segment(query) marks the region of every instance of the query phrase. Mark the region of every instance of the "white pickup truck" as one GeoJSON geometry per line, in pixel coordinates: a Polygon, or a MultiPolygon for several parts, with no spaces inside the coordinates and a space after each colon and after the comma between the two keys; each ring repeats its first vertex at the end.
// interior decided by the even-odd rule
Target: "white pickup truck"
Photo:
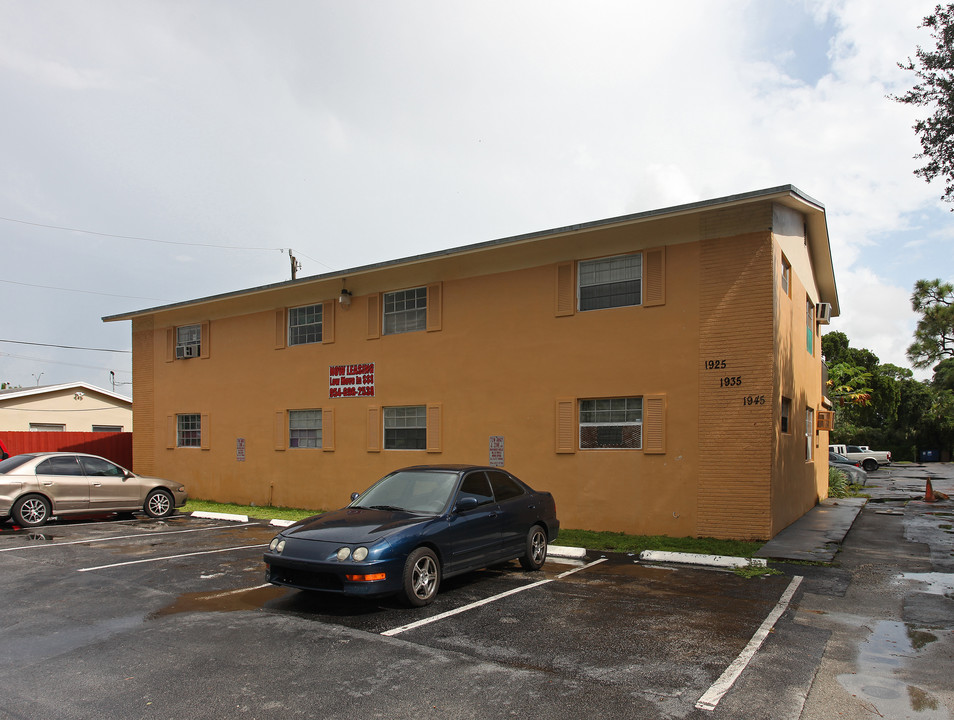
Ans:
{"type": "Polygon", "coordinates": [[[868,472],[878,469],[879,465],[891,465],[891,455],[890,451],[872,451],[866,446],[836,444],[834,445],[829,445],[829,452],[837,453],[855,461],[860,461],[864,470],[868,472]]]}

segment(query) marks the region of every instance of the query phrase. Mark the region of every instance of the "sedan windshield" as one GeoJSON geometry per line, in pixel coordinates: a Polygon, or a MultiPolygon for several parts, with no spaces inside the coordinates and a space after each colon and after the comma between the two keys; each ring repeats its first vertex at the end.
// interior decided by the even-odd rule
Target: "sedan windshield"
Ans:
{"type": "Polygon", "coordinates": [[[437,514],[443,511],[456,487],[458,475],[454,472],[399,471],[382,479],[351,503],[349,507],[358,507],[394,511],[404,511],[416,513],[437,514]]]}

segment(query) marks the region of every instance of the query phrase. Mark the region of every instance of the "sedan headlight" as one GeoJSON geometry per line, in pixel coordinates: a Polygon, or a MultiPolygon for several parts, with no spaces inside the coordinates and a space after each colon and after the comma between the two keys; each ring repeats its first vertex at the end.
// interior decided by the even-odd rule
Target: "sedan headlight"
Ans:
{"type": "Polygon", "coordinates": [[[346,547],[342,547],[337,551],[336,556],[339,561],[343,561],[347,560],[350,556],[351,552],[350,548],[346,547]]]}
{"type": "Polygon", "coordinates": [[[284,549],[285,545],[285,539],[281,538],[281,536],[277,536],[269,543],[269,550],[277,554],[281,554],[284,549]]]}
{"type": "Polygon", "coordinates": [[[354,560],[360,562],[366,559],[369,553],[368,548],[362,546],[357,548],[354,552],[353,557],[354,560]]]}

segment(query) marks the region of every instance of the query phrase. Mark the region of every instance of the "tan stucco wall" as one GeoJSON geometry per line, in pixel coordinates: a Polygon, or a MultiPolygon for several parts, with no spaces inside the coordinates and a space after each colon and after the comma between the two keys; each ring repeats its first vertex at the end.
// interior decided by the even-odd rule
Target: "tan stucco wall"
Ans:
{"type": "Polygon", "coordinates": [[[804,402],[820,408],[819,346],[813,358],[797,357],[799,301],[789,311],[779,297],[775,269],[780,245],[773,235],[771,203],[743,211],[687,215],[639,224],[574,232],[541,241],[366,271],[353,278],[302,283],[243,297],[212,300],[197,306],[167,309],[133,321],[136,470],[186,482],[191,497],[328,509],[347,504],[349,492],[361,490],[391,469],[417,463],[487,463],[489,436],[504,436],[507,468],[536,487],[554,492],[563,526],[676,536],[769,537],[807,510],[820,493],[817,479],[828,462],[806,465],[798,433],[776,440],[781,389],[789,383],[795,396],[794,417],[804,416],[804,402]],[[665,406],[664,450],[557,450],[557,405],[562,399],[657,395],[665,406]],[[561,315],[557,312],[560,270],[569,261],[653,249],[664,253],[664,303],[561,315]],[[426,405],[440,413],[440,452],[368,450],[369,409],[395,405],[426,405]],[[440,329],[368,339],[369,307],[383,292],[434,284],[440,292],[440,329]],[[284,331],[282,308],[336,299],[343,283],[354,294],[350,308],[327,304],[326,343],[275,348],[284,331]],[[325,438],[333,450],[284,449],[283,424],[287,409],[325,409],[325,438]],[[329,398],[329,366],[356,363],[375,363],[375,398],[329,398]],[[171,360],[169,332],[178,324],[204,323],[203,359],[171,360]],[[205,449],[174,448],[175,414],[201,413],[205,449]],[[245,440],[245,460],[237,461],[236,441],[245,440]]]}
{"type": "Polygon", "coordinates": [[[82,399],[75,399],[76,388],[43,394],[9,399],[0,398],[0,429],[12,431],[29,431],[31,423],[63,424],[65,431],[91,432],[93,425],[120,426],[126,433],[132,430],[133,415],[129,405],[119,406],[115,399],[84,389],[82,399]]]}

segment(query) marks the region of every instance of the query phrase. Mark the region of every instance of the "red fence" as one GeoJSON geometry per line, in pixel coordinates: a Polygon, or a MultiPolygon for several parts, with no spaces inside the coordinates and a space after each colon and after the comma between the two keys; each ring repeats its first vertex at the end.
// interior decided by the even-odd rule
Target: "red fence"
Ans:
{"type": "Polygon", "coordinates": [[[132,469],[132,432],[84,432],[30,431],[0,431],[0,437],[11,456],[22,453],[64,451],[89,453],[104,457],[128,469],[132,469]]]}

